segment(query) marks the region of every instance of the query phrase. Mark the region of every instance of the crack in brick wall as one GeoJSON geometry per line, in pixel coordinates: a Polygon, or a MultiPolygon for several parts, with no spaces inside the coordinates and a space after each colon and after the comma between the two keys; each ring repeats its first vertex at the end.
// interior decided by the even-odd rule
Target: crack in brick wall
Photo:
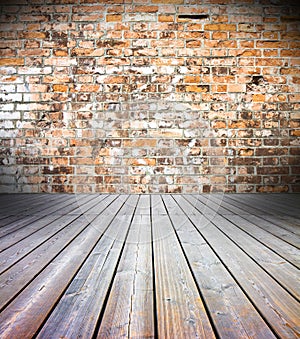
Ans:
{"type": "Polygon", "coordinates": [[[1,1],[0,32],[0,192],[51,192],[156,193],[243,192],[299,192],[300,82],[300,13],[297,1],[249,0],[232,1],[216,0],[33,0],[1,1]]]}

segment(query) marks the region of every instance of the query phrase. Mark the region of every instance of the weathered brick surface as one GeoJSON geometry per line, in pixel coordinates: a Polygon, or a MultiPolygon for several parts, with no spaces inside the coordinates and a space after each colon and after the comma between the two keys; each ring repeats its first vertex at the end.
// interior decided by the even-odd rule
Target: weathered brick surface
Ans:
{"type": "Polygon", "coordinates": [[[148,192],[193,193],[219,190],[229,192],[299,192],[300,157],[300,14],[298,1],[244,0],[237,1],[211,0],[13,0],[1,1],[0,30],[0,192],[112,192],[141,193],[148,192]]]}

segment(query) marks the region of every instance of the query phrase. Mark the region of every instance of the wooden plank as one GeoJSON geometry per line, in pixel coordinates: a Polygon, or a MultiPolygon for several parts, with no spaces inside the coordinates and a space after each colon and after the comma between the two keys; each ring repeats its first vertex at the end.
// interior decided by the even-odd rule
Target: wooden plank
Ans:
{"type": "MultiPolygon", "coordinates": [[[[39,223],[33,227],[37,227],[37,231],[30,234],[30,235],[3,251],[0,258],[0,274],[7,270],[7,269],[20,260],[39,246],[45,243],[53,237],[54,237],[77,218],[77,215],[70,214],[64,216],[45,225],[45,227],[40,227],[44,224],[39,223]]],[[[107,202],[100,197],[98,203],[103,202],[102,209],[106,207],[107,202]]],[[[5,241],[3,241],[4,245],[5,247],[5,241]]]]}
{"type": "MultiPolygon", "coordinates": [[[[40,230],[50,224],[50,223],[57,222],[63,217],[61,216],[49,215],[47,216],[37,218],[34,216],[31,218],[26,216],[23,220],[25,225],[1,237],[0,242],[0,252],[2,252],[15,244],[17,246],[18,243],[35,232],[40,230]]],[[[21,225],[21,221],[17,224],[21,225]]]]}
{"type": "Polygon", "coordinates": [[[36,210],[44,207],[45,205],[54,203],[52,202],[54,201],[61,200],[61,201],[67,198],[71,199],[73,197],[70,195],[60,195],[58,196],[54,195],[38,194],[33,196],[33,198],[32,199],[30,194],[28,197],[24,196],[23,200],[19,202],[17,201],[13,202],[12,204],[8,204],[4,203],[1,207],[0,210],[0,214],[5,213],[3,214],[20,215],[33,214],[33,210],[36,210]]]}
{"type": "MultiPolygon", "coordinates": [[[[225,216],[230,222],[235,224],[238,227],[259,241],[267,247],[272,250],[283,258],[291,263],[300,269],[300,250],[278,237],[273,235],[272,234],[243,218],[238,215],[225,216]]],[[[300,237],[299,240],[300,243],[300,237]]]]}
{"type": "MultiPolygon", "coordinates": [[[[17,194],[9,195],[11,194],[3,195],[1,193],[0,198],[1,196],[0,210],[0,214],[10,214],[10,213],[14,214],[26,209],[27,209],[29,204],[34,204],[38,202],[45,201],[46,201],[46,195],[33,194],[29,194],[27,195],[21,194],[20,196],[17,194]]],[[[48,197],[49,198],[54,199],[54,195],[52,198],[48,197]]]]}
{"type": "MultiPolygon", "coordinates": [[[[11,233],[16,231],[34,221],[34,220],[38,220],[41,216],[46,215],[51,213],[50,209],[49,208],[53,207],[54,209],[62,203],[62,199],[55,199],[52,201],[53,202],[48,204],[48,209],[44,209],[48,212],[46,212],[44,214],[38,213],[40,211],[36,209],[32,208],[30,213],[27,213],[28,217],[25,216],[20,213],[17,218],[17,220],[15,220],[12,216],[12,221],[8,224],[1,227],[0,230],[0,237],[5,236],[11,233]]],[[[41,207],[42,206],[38,205],[37,208],[41,207]]],[[[69,197],[70,200],[73,197],[69,197]]]]}
{"type": "Polygon", "coordinates": [[[214,323],[214,325],[220,338],[240,339],[241,338],[275,338],[275,336],[248,299],[234,279],[223,264],[221,260],[200,234],[194,226],[170,195],[164,195],[163,198],[173,224],[184,250],[192,271],[214,323]]]}
{"type": "MultiPolygon", "coordinates": [[[[18,216],[18,219],[10,224],[0,229],[0,236],[1,240],[0,247],[0,252],[6,248],[21,240],[35,231],[40,229],[50,223],[59,218],[61,215],[69,213],[77,209],[78,207],[76,202],[69,203],[69,200],[62,202],[61,204],[58,200],[56,204],[50,206],[44,210],[42,214],[37,214],[25,216],[18,216]]],[[[92,198],[87,196],[83,202],[92,198]]]]}
{"type": "MultiPolygon", "coordinates": [[[[32,242],[32,237],[26,242],[27,246],[24,249],[20,242],[18,250],[12,247],[1,253],[1,271],[3,272],[0,276],[1,281],[0,288],[0,310],[32,280],[44,267],[48,265],[51,260],[81,232],[89,223],[84,215],[79,217],[70,215],[68,216],[63,216],[64,222],[56,226],[62,230],[56,229],[53,234],[46,235],[42,243],[38,236],[32,242]]],[[[115,199],[113,196],[110,201],[115,199]]]]}
{"type": "Polygon", "coordinates": [[[155,338],[154,327],[153,285],[152,268],[151,228],[150,214],[142,214],[143,210],[150,211],[150,196],[142,196],[138,204],[128,235],[124,249],[113,283],[112,287],[103,316],[97,338],[155,338]]]}
{"type": "MultiPolygon", "coordinates": [[[[232,206],[237,207],[237,205],[240,210],[249,211],[245,213],[241,212],[235,212],[240,215],[241,215],[246,219],[250,221],[253,219],[260,220],[256,224],[261,227],[268,226],[268,231],[272,233],[272,232],[272,228],[274,224],[274,229],[277,234],[273,233],[274,234],[280,236],[281,233],[285,234],[286,241],[287,241],[295,246],[299,247],[299,243],[294,243],[293,240],[295,234],[299,236],[300,235],[299,230],[299,219],[292,218],[289,222],[288,216],[281,220],[279,216],[269,215],[268,216],[267,211],[265,211],[254,209],[247,205],[237,200],[234,200],[231,195],[225,197],[226,201],[232,206]],[[284,229],[285,230],[291,234],[284,232],[284,229]]],[[[229,208],[232,209],[232,207],[229,208]]]]}
{"type": "MultiPolygon", "coordinates": [[[[111,221],[114,217],[114,215],[103,217],[100,213],[95,220],[96,228],[91,224],[76,236],[55,256],[52,259],[41,271],[38,276],[29,283],[24,290],[20,292],[16,298],[4,309],[0,315],[0,337],[14,339],[23,338],[30,338],[34,336],[44,321],[60,298],[64,291],[94,248],[111,221]]],[[[125,197],[121,197],[114,202],[116,212],[123,205],[125,197]]]]}
{"type": "MultiPolygon", "coordinates": [[[[260,206],[255,206],[256,212],[255,211],[251,212],[253,214],[257,216],[259,216],[275,224],[276,225],[286,229],[293,233],[300,235],[299,218],[300,217],[293,217],[289,215],[287,215],[281,216],[280,213],[276,213],[274,210],[272,214],[269,209],[265,210],[264,209],[259,207],[260,206]]],[[[230,195],[229,198],[230,199],[234,200],[235,203],[239,203],[243,204],[243,208],[248,209],[252,207],[248,205],[247,200],[237,199],[234,195],[230,195]]]]}
{"type": "Polygon", "coordinates": [[[263,317],[279,337],[286,338],[296,338],[300,335],[299,321],[300,307],[298,302],[284,289],[264,270],[241,249],[228,238],[216,227],[212,223],[208,222],[203,225],[199,224],[200,213],[196,214],[192,206],[181,196],[174,196],[175,199],[182,208],[198,230],[218,255],[244,291],[263,317]]]}
{"type": "Polygon", "coordinates": [[[203,303],[194,280],[192,276],[177,238],[160,196],[154,195],[151,196],[152,210],[153,244],[154,265],[155,273],[155,284],[157,315],[157,334],[159,338],[214,338],[215,334],[212,328],[203,303]]]}
{"type": "MultiPolygon", "coordinates": [[[[246,233],[221,215],[217,215],[213,220],[213,224],[230,239],[236,244],[255,261],[258,265],[262,267],[299,301],[300,299],[300,283],[299,285],[300,277],[299,270],[277,254],[259,242],[248,233],[246,233]]],[[[192,201],[195,198],[187,197],[188,201],[192,201]]]]}
{"type": "MultiPolygon", "coordinates": [[[[104,307],[106,296],[109,290],[111,282],[114,276],[116,268],[131,221],[134,208],[132,205],[136,204],[138,196],[130,196],[118,212],[116,209],[116,205],[114,205],[115,214],[108,215],[105,217],[112,219],[108,229],[112,229],[109,236],[104,235],[101,238],[61,298],[58,304],[45,323],[37,337],[42,338],[91,338],[96,330],[99,316],[102,309],[104,307]],[[120,241],[115,241],[117,237],[120,241]],[[64,313],[64,317],[60,316],[64,313]]],[[[119,198],[120,202],[124,198],[119,198]]]]}
{"type": "MultiPolygon", "coordinates": [[[[283,228],[263,218],[266,216],[256,216],[257,211],[248,209],[248,213],[244,211],[248,208],[238,202],[230,200],[225,196],[221,204],[233,213],[230,214],[234,215],[236,214],[244,219],[254,224],[258,227],[272,234],[286,242],[300,249],[300,242],[299,237],[297,234],[287,230],[286,228],[283,228]]],[[[296,231],[296,225],[291,226],[290,224],[290,230],[296,231]]],[[[277,223],[279,223],[277,219],[273,218],[277,223]]]]}
{"type": "Polygon", "coordinates": [[[300,250],[300,244],[299,235],[296,234],[290,231],[286,230],[286,228],[281,227],[267,220],[261,218],[254,215],[251,215],[247,216],[243,216],[243,218],[252,223],[274,235],[295,247],[300,250]]]}
{"type": "Polygon", "coordinates": [[[70,203],[74,201],[75,199],[73,195],[68,195],[62,194],[64,195],[55,195],[48,198],[48,199],[44,201],[42,200],[46,198],[42,194],[41,199],[41,203],[28,204],[28,205],[25,211],[22,211],[22,215],[23,213],[36,214],[42,214],[43,216],[43,211],[49,207],[53,207],[54,209],[53,210],[57,209],[59,205],[64,204],[66,201],[70,203]]]}
{"type": "Polygon", "coordinates": [[[249,195],[246,200],[250,200],[251,205],[258,206],[256,205],[260,206],[267,211],[271,209],[275,214],[284,214],[290,215],[296,217],[300,217],[299,205],[297,206],[290,202],[288,204],[285,200],[285,196],[287,195],[281,195],[283,196],[276,195],[279,197],[281,197],[280,201],[277,200],[272,197],[268,194],[262,194],[264,195],[257,194],[255,195],[249,195]]]}
{"type": "MultiPolygon", "coordinates": [[[[38,213],[36,212],[31,215],[26,216],[22,215],[12,216],[9,222],[7,220],[7,225],[0,228],[0,237],[1,239],[0,250],[6,239],[10,238],[23,239],[18,236],[23,232],[24,227],[28,225],[32,226],[35,222],[42,222],[41,219],[45,218],[51,219],[50,216],[54,219],[59,217],[59,215],[66,214],[77,209],[78,208],[77,203],[74,199],[70,200],[65,200],[62,202],[58,199],[55,204],[49,206],[38,213]]],[[[83,203],[87,200],[92,199],[87,195],[82,202],[83,203]]],[[[30,228],[26,227],[27,231],[30,228]]]]}

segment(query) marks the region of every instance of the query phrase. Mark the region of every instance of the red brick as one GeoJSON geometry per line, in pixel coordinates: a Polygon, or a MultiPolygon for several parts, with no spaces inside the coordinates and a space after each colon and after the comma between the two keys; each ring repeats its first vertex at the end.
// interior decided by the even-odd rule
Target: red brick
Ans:
{"type": "Polygon", "coordinates": [[[183,4],[184,2],[184,0],[151,0],[151,3],[158,4],[183,4]]]}
{"type": "Polygon", "coordinates": [[[0,35],[1,62],[0,75],[2,144],[11,149],[12,154],[21,154],[17,147],[21,146],[25,155],[11,160],[17,162],[21,172],[27,163],[43,169],[52,162],[53,170],[48,169],[47,180],[33,172],[23,179],[33,187],[26,186],[26,190],[54,192],[162,192],[199,192],[199,183],[204,192],[209,192],[215,184],[227,192],[278,192],[298,189],[296,177],[299,173],[298,155],[300,97],[298,88],[300,83],[299,63],[299,34],[294,23],[280,22],[280,17],[293,15],[288,5],[283,9],[274,5],[259,7],[251,0],[237,6],[231,0],[209,0],[200,6],[196,0],[190,0],[188,4],[181,0],[139,0],[135,2],[128,0],[56,0],[54,5],[43,5],[41,0],[35,0],[35,4],[19,12],[19,6],[5,6],[2,10],[8,24],[2,25],[0,35]],[[210,15],[204,19],[188,20],[177,17],[181,13],[210,15]],[[38,145],[41,158],[35,158],[30,152],[29,144],[38,145]],[[71,167],[72,173],[65,174],[61,170],[71,167]],[[128,101],[133,103],[129,109],[124,108],[128,101]],[[156,186],[157,175],[162,177],[156,186]]]}

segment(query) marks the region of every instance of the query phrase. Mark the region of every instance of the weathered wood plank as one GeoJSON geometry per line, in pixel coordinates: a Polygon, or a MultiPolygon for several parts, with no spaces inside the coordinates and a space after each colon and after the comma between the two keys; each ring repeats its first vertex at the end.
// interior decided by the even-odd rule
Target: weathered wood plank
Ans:
{"type": "MultiPolygon", "coordinates": [[[[248,207],[248,212],[245,213],[246,207],[238,202],[230,200],[225,196],[221,204],[232,213],[228,213],[232,216],[237,216],[242,219],[239,221],[245,220],[270,233],[281,239],[286,242],[300,249],[300,237],[295,233],[293,233],[269,221],[264,219],[263,216],[256,216],[257,211],[250,212],[248,207]]],[[[289,225],[291,230],[296,231],[297,226],[293,225],[289,225]]],[[[224,217],[230,218],[227,213],[224,217]]],[[[278,222],[278,220],[275,221],[278,222]]]]}
{"type": "Polygon", "coordinates": [[[255,197],[247,194],[239,195],[205,194],[197,196],[163,195],[122,196],[80,195],[24,195],[0,195],[0,235],[0,261],[3,265],[0,277],[0,337],[5,339],[26,337],[51,338],[147,338],[192,338],[216,335],[220,338],[274,338],[274,334],[279,338],[296,338],[299,334],[299,270],[299,229],[298,206],[300,195],[262,195],[255,197]]]}
{"type": "MultiPolygon", "coordinates": [[[[300,222],[299,217],[293,217],[289,215],[284,215],[284,216],[277,212],[276,213],[276,209],[272,214],[269,209],[264,209],[263,207],[255,206],[253,212],[251,210],[251,214],[261,217],[264,219],[269,221],[276,225],[286,229],[287,230],[298,235],[300,235],[300,222]]],[[[247,200],[238,199],[234,195],[230,195],[228,198],[233,200],[235,203],[242,204],[244,209],[249,209],[254,207],[248,205],[247,200]]]]}
{"type": "Polygon", "coordinates": [[[70,196],[66,203],[65,199],[59,199],[56,201],[52,201],[52,203],[48,203],[46,208],[44,205],[39,205],[38,209],[36,209],[32,208],[30,213],[26,213],[26,215],[25,215],[20,212],[17,216],[13,216],[10,218],[10,222],[0,228],[0,237],[5,236],[11,233],[15,232],[19,230],[23,227],[31,223],[35,220],[39,219],[43,216],[48,215],[52,213],[57,209],[65,207],[64,206],[64,204],[68,204],[68,201],[73,200],[70,196]],[[41,212],[41,207],[43,207],[44,212],[41,212]]]}
{"type": "Polygon", "coordinates": [[[243,218],[238,215],[225,216],[229,221],[235,224],[235,226],[243,230],[279,255],[283,258],[291,263],[300,269],[300,250],[294,246],[293,246],[280,238],[272,234],[243,218]]]}
{"type": "MultiPolygon", "coordinates": [[[[117,205],[112,205],[116,213],[104,216],[108,220],[112,220],[107,229],[112,229],[109,236],[104,234],[100,239],[80,270],[76,275],[68,288],[61,298],[59,302],[39,333],[38,338],[91,338],[96,330],[98,321],[101,311],[105,304],[105,300],[110,287],[123,246],[129,226],[131,221],[134,208],[128,206],[136,204],[137,196],[132,196],[127,200],[123,197],[119,199],[124,203],[118,211],[117,205]],[[64,317],[60,316],[64,313],[64,317]]],[[[98,228],[97,223],[101,222],[101,218],[94,222],[96,230],[98,228]]]]}
{"type": "Polygon", "coordinates": [[[292,216],[299,218],[300,217],[299,204],[298,206],[294,206],[294,204],[287,203],[285,199],[287,195],[281,195],[283,196],[278,195],[278,197],[281,197],[280,201],[275,199],[269,195],[264,195],[264,196],[257,194],[259,195],[251,195],[249,200],[249,196],[247,200],[248,201],[253,205],[256,206],[260,206],[267,211],[267,210],[271,210],[272,212],[276,214],[280,214],[292,216]]]}
{"type": "MultiPolygon", "coordinates": [[[[220,230],[230,239],[241,248],[254,260],[272,276],[279,282],[300,302],[300,277],[299,270],[275,252],[256,240],[250,233],[246,233],[240,228],[233,224],[223,216],[219,215],[216,215],[213,220],[213,224],[220,230]]],[[[195,198],[188,196],[186,199],[194,205],[195,198]]],[[[298,256],[300,253],[298,250],[298,256]]]]}
{"type": "Polygon", "coordinates": [[[33,195],[30,194],[28,195],[21,194],[20,196],[16,194],[11,195],[9,194],[7,195],[1,195],[3,198],[0,204],[0,214],[11,214],[13,215],[22,211],[28,209],[28,205],[33,205],[37,203],[46,202],[48,198],[48,201],[55,199],[54,195],[51,197],[44,195],[39,194],[33,195]]]}
{"type": "Polygon", "coordinates": [[[199,233],[195,227],[176,203],[171,196],[162,196],[169,212],[170,217],[179,237],[189,263],[213,321],[218,334],[220,338],[236,339],[245,338],[275,338],[275,336],[248,299],[239,286],[210,246],[199,233]]]}
{"type": "MultiPolygon", "coordinates": [[[[115,215],[103,217],[100,213],[95,220],[95,225],[91,224],[70,241],[57,256],[53,257],[50,263],[42,270],[37,278],[32,280],[20,294],[4,309],[0,315],[0,336],[4,338],[30,338],[34,336],[62,294],[93,249],[101,236],[115,215]]],[[[123,205],[125,197],[115,200],[115,212],[123,205]]]]}
{"type": "MultiPolygon", "coordinates": [[[[61,224],[56,225],[57,229],[54,230],[54,234],[46,235],[42,242],[38,242],[38,237],[32,241],[32,237],[25,239],[27,244],[26,248],[22,247],[22,242],[18,243],[20,249],[16,250],[14,246],[0,254],[1,262],[1,269],[3,273],[0,276],[0,310],[14,298],[22,289],[50,263],[53,258],[59,254],[62,249],[66,246],[86,228],[89,222],[87,220],[84,216],[77,217],[72,215],[63,216],[63,220],[61,224]],[[6,255],[9,251],[10,256],[6,255]]],[[[113,200],[116,198],[112,197],[109,199],[113,200]]],[[[105,209],[105,203],[102,208],[105,209]]]]}
{"type": "Polygon", "coordinates": [[[141,213],[145,207],[150,211],[150,200],[149,196],[143,196],[140,200],[130,228],[124,249],[116,274],[101,323],[97,338],[154,338],[154,320],[153,297],[152,258],[151,239],[151,230],[150,215],[141,213]]]}
{"type": "Polygon", "coordinates": [[[4,213],[14,215],[30,215],[34,214],[48,206],[58,204],[67,199],[72,200],[75,198],[71,195],[61,195],[57,196],[44,194],[34,195],[34,198],[32,199],[24,197],[23,201],[19,203],[15,202],[3,208],[0,208],[0,214],[4,213]]]}
{"type": "Polygon", "coordinates": [[[199,223],[199,217],[191,206],[183,197],[175,196],[175,199],[180,205],[193,223],[209,243],[235,278],[267,322],[269,323],[273,330],[279,337],[288,338],[297,338],[300,332],[299,323],[300,306],[298,302],[259,266],[241,249],[237,246],[216,227],[210,221],[203,226],[199,223]]]}
{"type": "MultiPolygon", "coordinates": [[[[77,203],[72,202],[70,205],[68,201],[66,201],[62,204],[56,205],[57,210],[53,214],[53,207],[48,207],[50,208],[44,210],[42,215],[26,216],[13,223],[13,231],[10,227],[10,232],[6,231],[5,235],[0,236],[1,240],[0,245],[0,252],[17,243],[34,233],[40,230],[51,223],[59,223],[63,215],[77,211],[78,207],[77,203]]],[[[91,197],[86,196],[83,201],[82,199],[82,204],[84,204],[91,200],[91,197]]]]}
{"type": "Polygon", "coordinates": [[[163,338],[214,338],[215,335],[209,320],[202,300],[197,289],[197,287],[189,269],[181,248],[176,237],[175,233],[160,196],[153,195],[151,199],[152,206],[156,206],[152,210],[154,264],[155,274],[155,285],[157,312],[158,337],[163,338]]]}

